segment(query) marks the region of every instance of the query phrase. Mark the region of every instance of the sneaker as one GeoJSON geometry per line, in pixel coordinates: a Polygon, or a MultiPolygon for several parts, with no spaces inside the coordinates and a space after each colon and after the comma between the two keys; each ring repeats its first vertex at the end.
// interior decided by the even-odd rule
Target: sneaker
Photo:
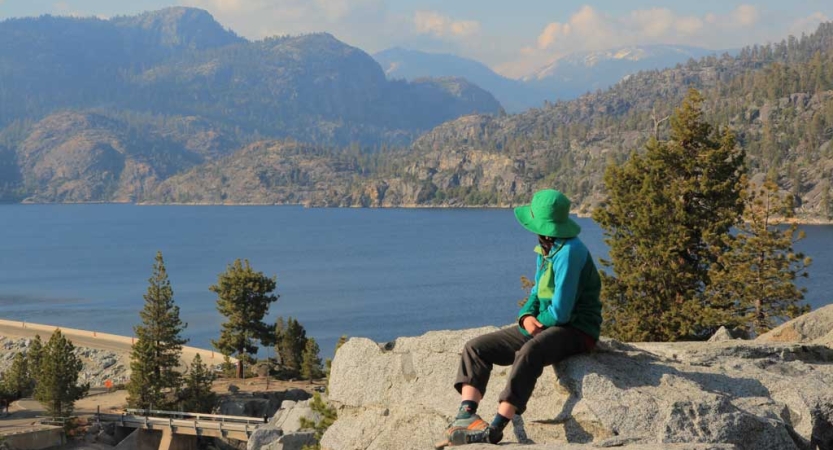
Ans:
{"type": "Polygon", "coordinates": [[[503,438],[503,431],[496,428],[494,428],[490,426],[489,429],[488,438],[488,442],[492,444],[498,444],[503,438]]]}
{"type": "Polygon", "coordinates": [[[442,449],[446,447],[463,445],[475,443],[490,443],[490,433],[492,429],[489,424],[476,414],[472,414],[469,418],[457,419],[445,430],[443,440],[435,444],[435,449],[442,449]]]}

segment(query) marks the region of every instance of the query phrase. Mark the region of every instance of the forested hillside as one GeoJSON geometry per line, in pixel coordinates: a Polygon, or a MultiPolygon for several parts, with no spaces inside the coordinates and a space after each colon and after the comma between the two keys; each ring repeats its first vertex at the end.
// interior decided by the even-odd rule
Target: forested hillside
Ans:
{"type": "Polygon", "coordinates": [[[441,123],[471,113],[499,113],[502,108],[491,94],[462,79],[427,79],[416,82],[388,81],[379,65],[368,54],[323,33],[250,42],[223,28],[208,12],[191,8],[171,8],[135,16],[108,19],[57,17],[10,19],[0,23],[0,201],[128,201],[141,199],[159,181],[201,163],[228,154],[249,143],[265,139],[291,139],[328,146],[346,146],[354,142],[371,147],[410,144],[417,136],[441,123]]]}
{"type": "MultiPolygon", "coordinates": [[[[45,18],[0,23],[0,45],[5,45],[30,25],[66,19],[66,41],[76,38],[77,24],[89,22],[114,34],[125,28],[158,44],[154,52],[135,50],[131,67],[100,68],[99,81],[114,75],[129,94],[99,88],[97,100],[80,108],[69,108],[86,79],[67,91],[54,86],[55,97],[35,89],[24,73],[49,75],[33,62],[26,70],[14,68],[14,52],[0,52],[0,99],[3,105],[0,136],[0,201],[118,201],[202,203],[298,203],[334,206],[450,206],[509,205],[527,201],[535,188],[556,187],[572,196],[577,212],[588,213],[605,197],[601,179],[606,165],[624,162],[631,152],[640,152],[651,136],[667,137],[667,118],[691,87],[703,92],[706,119],[720,127],[730,127],[746,150],[749,173],[757,181],[769,176],[794,197],[800,219],[830,219],[833,154],[833,23],[822,24],[814,34],[741,50],[736,56],[708,57],[666,70],[641,72],[608,89],[519,114],[469,115],[438,125],[408,146],[395,146],[439,122],[474,111],[498,111],[491,95],[460,79],[440,79],[409,83],[385,80],[383,71],[368,55],[325,34],[277,38],[251,43],[215,26],[185,35],[175,31],[206,16],[177,8],[195,17],[174,19],[169,11],[109,21],[45,18]]],[[[52,37],[34,47],[51,48],[63,39],[52,37]]],[[[83,59],[108,50],[81,51],[83,59]]]]}
{"type": "MultiPolygon", "coordinates": [[[[666,137],[668,116],[690,88],[700,89],[706,99],[705,108],[708,121],[731,128],[747,151],[749,172],[759,179],[768,175],[796,197],[799,217],[828,219],[831,215],[830,190],[833,154],[833,24],[826,23],[810,36],[791,38],[777,44],[746,48],[736,57],[709,57],[667,70],[646,72],[630,77],[607,91],[586,95],[574,101],[555,103],[517,115],[496,117],[472,116],[441,125],[417,141],[406,161],[399,158],[397,170],[376,177],[365,184],[382,193],[374,204],[469,205],[506,205],[527,200],[534,189],[546,186],[558,187],[571,195],[578,210],[586,213],[603,198],[602,175],[607,164],[624,162],[630,152],[640,151],[651,136],[666,137]]],[[[361,203],[355,193],[365,188],[346,189],[344,203],[361,203]]]]}

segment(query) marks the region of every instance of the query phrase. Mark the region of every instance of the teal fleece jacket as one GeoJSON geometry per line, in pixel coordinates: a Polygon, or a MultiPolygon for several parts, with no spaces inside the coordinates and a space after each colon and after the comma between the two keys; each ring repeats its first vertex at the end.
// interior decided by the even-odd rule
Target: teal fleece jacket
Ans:
{"type": "MultiPolygon", "coordinates": [[[[524,316],[534,316],[545,328],[564,324],[578,329],[598,341],[602,321],[600,296],[601,280],[588,248],[577,238],[556,239],[552,249],[547,256],[539,245],[535,250],[538,254],[535,284],[527,301],[520,311],[518,317],[519,327],[524,316]]],[[[528,334],[521,325],[521,332],[528,334]]]]}

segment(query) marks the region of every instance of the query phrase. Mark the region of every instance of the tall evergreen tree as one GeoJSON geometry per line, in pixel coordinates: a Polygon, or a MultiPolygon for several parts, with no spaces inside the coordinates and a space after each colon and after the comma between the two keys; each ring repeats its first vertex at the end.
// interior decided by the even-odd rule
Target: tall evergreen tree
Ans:
{"type": "Polygon", "coordinates": [[[40,335],[36,335],[32,341],[27,351],[27,357],[29,366],[29,370],[33,378],[37,378],[40,371],[40,363],[42,359],[43,351],[43,342],[40,335]]]}
{"type": "Polygon", "coordinates": [[[130,395],[129,404],[134,407],[149,408],[149,401],[154,403],[155,409],[172,406],[172,401],[165,401],[166,395],[179,389],[181,382],[181,374],[179,369],[182,346],[188,341],[180,336],[187,325],[179,318],[179,307],[175,305],[171,286],[161,252],[157,252],[147,292],[144,296],[145,304],[140,314],[142,323],[133,328],[137,338],[131,356],[131,367],[137,376],[133,376],[128,384],[128,391],[138,396],[130,395]]]}
{"type": "Polygon", "coordinates": [[[227,267],[226,271],[219,275],[217,283],[208,289],[217,294],[217,310],[228,319],[222,325],[220,339],[212,342],[215,348],[224,354],[235,354],[238,361],[237,370],[237,378],[244,378],[244,362],[252,364],[258,349],[257,341],[271,343],[274,339],[274,334],[271,328],[263,322],[270,305],[278,300],[278,296],[272,293],[276,287],[276,277],[266,277],[262,272],[255,272],[247,261],[236,260],[227,267]]]}
{"type": "Polygon", "coordinates": [[[161,375],[155,368],[154,363],[156,359],[155,348],[152,342],[148,340],[137,340],[131,348],[131,375],[126,387],[128,392],[127,403],[129,407],[146,410],[165,409],[165,396],[161,387],[162,383],[159,377],[161,375]]]}
{"type": "Polygon", "coordinates": [[[300,374],[303,379],[312,380],[322,377],[322,362],[319,353],[320,353],[320,349],[314,338],[308,338],[302,356],[300,374]]]}
{"type": "Polygon", "coordinates": [[[702,117],[702,96],[693,89],[671,118],[670,141],[650,140],[643,155],[634,153],[622,167],[609,166],[604,176],[609,197],[606,203],[594,212],[594,218],[603,229],[610,249],[610,261],[603,261],[604,266],[613,267],[613,275],[602,272],[606,332],[620,339],[635,341],[655,340],[660,341],[703,338],[709,335],[718,319],[703,296],[710,268],[722,250],[721,239],[738,220],[743,207],[742,200],[744,151],[737,148],[732,132],[713,129],[702,117]]]}
{"type": "Polygon", "coordinates": [[[74,403],[88,392],[89,384],[79,384],[78,379],[83,367],[81,360],[74,353],[75,348],[71,341],[65,338],[57,328],[43,349],[40,372],[36,381],[34,396],[46,409],[48,415],[54,417],[70,417],[74,409],[74,403]]]}
{"type": "Polygon", "coordinates": [[[795,286],[796,277],[806,277],[811,260],[793,249],[793,245],[804,237],[803,231],[799,231],[797,223],[785,224],[793,215],[793,205],[790,197],[780,197],[777,184],[767,181],[759,189],[750,188],[746,198],[743,220],[737,227],[737,233],[725,235],[729,250],[723,253],[712,268],[711,281],[707,292],[712,305],[720,305],[724,315],[723,322],[728,326],[742,328],[754,333],[761,334],[776,326],[781,320],[793,318],[809,311],[809,306],[800,305],[805,289],[795,286]]]}
{"type": "Polygon", "coordinates": [[[17,353],[14,357],[12,364],[8,371],[3,374],[3,381],[6,392],[10,394],[12,398],[18,399],[30,396],[33,390],[34,382],[30,369],[29,362],[27,356],[22,353],[17,353]]]}
{"type": "Polygon", "coordinates": [[[280,358],[282,370],[287,377],[295,377],[300,375],[303,359],[303,354],[306,347],[308,339],[304,327],[296,319],[289,317],[284,325],[283,317],[279,317],[276,326],[276,351],[280,358]]]}
{"type": "Polygon", "coordinates": [[[198,353],[193,360],[185,377],[185,385],[182,398],[183,402],[182,406],[185,411],[200,413],[211,413],[216,401],[216,395],[211,389],[215,376],[206,366],[198,353]]]}

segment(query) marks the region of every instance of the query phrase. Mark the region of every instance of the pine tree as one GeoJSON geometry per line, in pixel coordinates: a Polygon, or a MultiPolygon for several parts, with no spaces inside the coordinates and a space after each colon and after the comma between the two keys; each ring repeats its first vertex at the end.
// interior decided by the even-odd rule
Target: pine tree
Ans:
{"type": "Polygon", "coordinates": [[[36,335],[32,341],[27,351],[27,355],[29,366],[29,370],[33,378],[36,378],[40,371],[40,363],[42,359],[43,349],[43,342],[40,335],[36,335]]]}
{"type": "Polygon", "coordinates": [[[609,197],[608,201],[594,212],[594,219],[603,228],[610,251],[610,261],[601,261],[605,266],[613,268],[613,275],[602,272],[605,333],[627,341],[698,339],[709,336],[718,319],[703,297],[710,267],[722,250],[721,239],[738,220],[742,210],[741,192],[744,152],[736,148],[734,137],[729,131],[714,130],[702,117],[702,97],[693,89],[672,117],[670,141],[650,140],[643,155],[635,154],[621,167],[608,166],[604,178],[609,197]]]}
{"type": "Polygon", "coordinates": [[[305,348],[302,354],[302,358],[300,374],[302,378],[312,381],[313,380],[321,377],[322,373],[322,362],[319,353],[320,353],[320,349],[314,338],[309,338],[306,343],[305,348]]]}
{"type": "Polygon", "coordinates": [[[6,390],[13,398],[18,399],[31,396],[34,385],[34,381],[31,374],[27,356],[22,353],[17,353],[14,357],[12,364],[8,371],[3,374],[3,382],[6,390]]]}
{"type": "Polygon", "coordinates": [[[137,340],[131,348],[131,377],[126,387],[128,392],[127,403],[129,407],[146,410],[161,409],[165,408],[164,395],[161,388],[160,374],[155,368],[154,363],[156,359],[155,348],[150,340],[137,340]]]}
{"type": "Polygon", "coordinates": [[[89,385],[85,384],[79,385],[78,381],[83,365],[81,361],[74,353],[75,348],[71,341],[67,340],[60,331],[56,329],[44,348],[40,364],[41,370],[37,379],[34,394],[34,398],[44,406],[48,415],[54,417],[70,417],[74,409],[74,403],[88,393],[89,385]]]}
{"type": "Polygon", "coordinates": [[[185,387],[183,391],[183,409],[188,412],[207,413],[211,413],[216,401],[216,395],[211,389],[215,376],[206,366],[203,362],[199,354],[197,354],[191,364],[188,373],[185,378],[185,387]]]}
{"type": "Polygon", "coordinates": [[[728,251],[722,254],[713,268],[708,293],[712,304],[722,304],[723,322],[730,327],[742,328],[758,334],[766,332],[783,320],[793,318],[809,311],[809,306],[800,305],[805,289],[795,286],[796,277],[806,277],[811,260],[793,250],[793,245],[805,236],[795,223],[784,225],[793,215],[791,196],[781,198],[777,185],[768,181],[758,189],[749,188],[746,198],[743,222],[738,225],[736,234],[726,236],[728,251]]]}
{"type": "Polygon", "coordinates": [[[282,351],[283,342],[282,342],[284,334],[286,329],[286,325],[284,320],[282,316],[280,316],[276,319],[275,330],[275,334],[274,338],[275,344],[274,348],[276,357],[276,365],[281,368],[284,364],[284,359],[285,355],[282,351]]]}
{"type": "Polygon", "coordinates": [[[289,377],[295,377],[300,375],[303,359],[303,354],[308,341],[304,327],[295,319],[291,317],[287,320],[285,325],[282,317],[279,317],[276,324],[276,350],[280,358],[284,376],[289,377]]]}
{"type": "Polygon", "coordinates": [[[244,378],[244,362],[251,364],[258,349],[257,341],[272,342],[275,334],[263,321],[270,305],[278,300],[278,296],[272,293],[276,287],[276,277],[267,277],[261,272],[254,272],[248,261],[242,262],[238,259],[219,275],[217,284],[208,288],[217,295],[217,310],[228,319],[222,326],[220,339],[211,343],[223,354],[235,353],[238,361],[237,378],[244,378]]]}
{"type": "Polygon", "coordinates": [[[153,408],[162,409],[173,405],[172,401],[166,401],[166,394],[177,392],[181,383],[181,374],[178,370],[182,347],[188,341],[180,336],[186,325],[179,317],[179,307],[175,305],[172,290],[161,252],[157,252],[147,292],[144,296],[145,304],[140,314],[142,323],[133,328],[137,338],[131,353],[131,367],[134,374],[126,387],[131,394],[128,401],[129,406],[145,409],[153,408]]]}

